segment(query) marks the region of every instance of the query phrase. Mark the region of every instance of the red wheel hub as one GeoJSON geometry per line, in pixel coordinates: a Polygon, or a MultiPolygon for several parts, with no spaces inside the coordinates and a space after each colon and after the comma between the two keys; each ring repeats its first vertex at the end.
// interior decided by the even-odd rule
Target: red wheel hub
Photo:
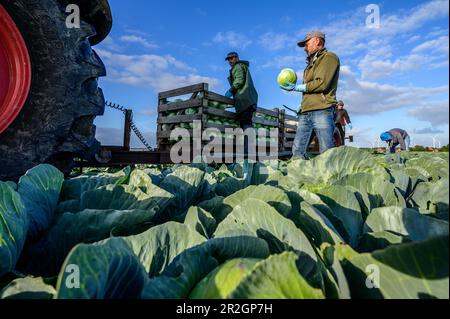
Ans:
{"type": "Polygon", "coordinates": [[[0,134],[5,131],[19,114],[27,98],[30,89],[31,81],[31,62],[25,42],[18,28],[3,6],[0,4],[0,134]]]}

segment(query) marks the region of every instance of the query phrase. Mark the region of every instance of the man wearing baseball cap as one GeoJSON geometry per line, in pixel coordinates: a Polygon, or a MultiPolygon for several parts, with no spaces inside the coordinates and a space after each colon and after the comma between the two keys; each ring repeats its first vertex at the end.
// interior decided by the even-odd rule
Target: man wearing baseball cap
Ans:
{"type": "MultiPolygon", "coordinates": [[[[253,116],[257,109],[258,95],[251,76],[249,67],[250,63],[247,61],[241,61],[237,52],[230,52],[225,59],[231,67],[228,79],[231,88],[225,93],[225,97],[234,98],[235,103],[234,103],[240,124],[240,126],[244,131],[249,128],[253,128],[253,116]]],[[[244,138],[244,150],[245,154],[248,154],[249,143],[247,135],[244,138]]]]}
{"type": "Polygon", "coordinates": [[[346,132],[345,127],[348,125],[351,131],[352,129],[352,123],[349,115],[347,111],[344,107],[345,106],[344,102],[341,100],[337,102],[336,111],[336,118],[335,122],[341,136],[341,145],[345,145],[345,138],[346,132]]]}
{"type": "Polygon", "coordinates": [[[241,61],[237,52],[229,52],[225,59],[231,67],[228,79],[231,88],[225,93],[225,97],[234,98],[236,111],[238,114],[242,130],[252,126],[252,122],[253,114],[256,110],[258,99],[258,94],[255,88],[249,69],[250,63],[247,61],[241,61]]]}
{"type": "Polygon", "coordinates": [[[304,39],[298,42],[298,46],[304,48],[307,55],[307,66],[304,72],[303,83],[298,85],[291,83],[285,83],[281,88],[288,91],[294,91],[303,93],[301,112],[299,116],[299,123],[296,136],[293,147],[293,156],[298,156],[302,158],[307,158],[306,155],[311,135],[314,130],[319,140],[320,152],[322,153],[331,148],[335,147],[333,135],[335,128],[336,107],[337,101],[336,96],[339,78],[340,68],[340,61],[337,55],[329,51],[325,48],[326,38],[325,34],[319,31],[312,31],[307,34],[304,39]]]}

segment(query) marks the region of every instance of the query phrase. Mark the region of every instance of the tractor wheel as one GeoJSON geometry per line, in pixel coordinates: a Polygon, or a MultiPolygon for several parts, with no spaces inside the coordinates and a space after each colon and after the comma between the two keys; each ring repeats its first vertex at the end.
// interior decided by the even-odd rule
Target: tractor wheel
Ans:
{"type": "Polygon", "coordinates": [[[67,15],[62,1],[52,0],[31,1],[27,0],[0,0],[0,81],[0,167],[0,180],[15,180],[32,167],[42,163],[52,164],[65,173],[71,172],[74,157],[92,158],[100,147],[95,137],[95,127],[93,123],[96,116],[104,114],[104,99],[102,91],[98,87],[97,78],[106,75],[104,64],[92,49],[88,39],[96,34],[94,27],[82,20],[79,28],[69,29],[66,25],[67,15]]]}

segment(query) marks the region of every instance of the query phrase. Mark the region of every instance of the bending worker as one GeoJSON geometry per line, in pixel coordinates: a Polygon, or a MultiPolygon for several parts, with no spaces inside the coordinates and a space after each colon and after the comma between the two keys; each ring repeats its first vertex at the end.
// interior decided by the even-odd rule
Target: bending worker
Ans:
{"type": "Polygon", "coordinates": [[[303,84],[298,85],[291,83],[286,83],[281,88],[288,91],[295,91],[303,93],[303,96],[297,131],[293,146],[293,156],[296,156],[307,159],[306,155],[310,140],[311,135],[314,130],[318,138],[320,146],[320,154],[331,148],[335,147],[335,142],[333,137],[335,128],[336,108],[337,101],[336,98],[340,69],[340,61],[336,54],[328,51],[325,47],[325,34],[319,31],[312,31],[306,35],[304,39],[298,43],[298,46],[303,47],[307,55],[307,66],[304,72],[303,84]]]}
{"type": "Polygon", "coordinates": [[[400,145],[401,149],[405,151],[409,151],[410,143],[410,137],[408,133],[404,130],[397,128],[395,128],[383,133],[382,133],[380,137],[382,141],[386,141],[388,145],[386,149],[387,153],[395,153],[396,147],[400,145]]]}

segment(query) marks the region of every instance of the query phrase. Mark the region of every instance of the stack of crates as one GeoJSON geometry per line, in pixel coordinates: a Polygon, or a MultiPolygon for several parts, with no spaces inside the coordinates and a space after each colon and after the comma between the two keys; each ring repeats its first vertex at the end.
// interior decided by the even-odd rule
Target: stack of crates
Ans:
{"type": "MultiPolygon", "coordinates": [[[[222,138],[227,138],[225,130],[228,128],[239,128],[239,120],[234,108],[234,100],[210,91],[207,83],[201,83],[199,84],[159,93],[158,100],[158,107],[157,140],[159,151],[170,151],[171,147],[177,142],[170,139],[172,131],[179,127],[188,130],[193,137],[193,122],[199,120],[201,132],[209,128],[214,128],[219,130],[222,138]]],[[[267,135],[258,139],[259,146],[264,143],[268,149],[271,142],[279,148],[281,140],[272,141],[269,133],[271,128],[279,129],[279,109],[269,110],[258,107],[253,120],[254,128],[266,130],[267,135]]],[[[202,141],[202,147],[211,142],[207,141],[202,141]]],[[[186,142],[192,144],[192,140],[186,142]]]]}
{"type": "Polygon", "coordinates": [[[188,130],[192,137],[193,121],[199,121],[201,126],[200,128],[202,132],[208,128],[215,128],[224,133],[226,127],[239,127],[236,115],[232,110],[234,109],[234,101],[230,99],[209,91],[206,83],[199,84],[159,93],[158,120],[157,135],[158,149],[162,151],[169,150],[176,141],[171,141],[170,136],[173,130],[177,128],[183,128],[188,130]]]}
{"type": "Polygon", "coordinates": [[[292,150],[293,144],[296,134],[298,123],[298,118],[294,116],[288,115],[282,109],[280,116],[280,136],[282,148],[279,152],[284,156],[289,156],[292,154],[292,150]]]}

